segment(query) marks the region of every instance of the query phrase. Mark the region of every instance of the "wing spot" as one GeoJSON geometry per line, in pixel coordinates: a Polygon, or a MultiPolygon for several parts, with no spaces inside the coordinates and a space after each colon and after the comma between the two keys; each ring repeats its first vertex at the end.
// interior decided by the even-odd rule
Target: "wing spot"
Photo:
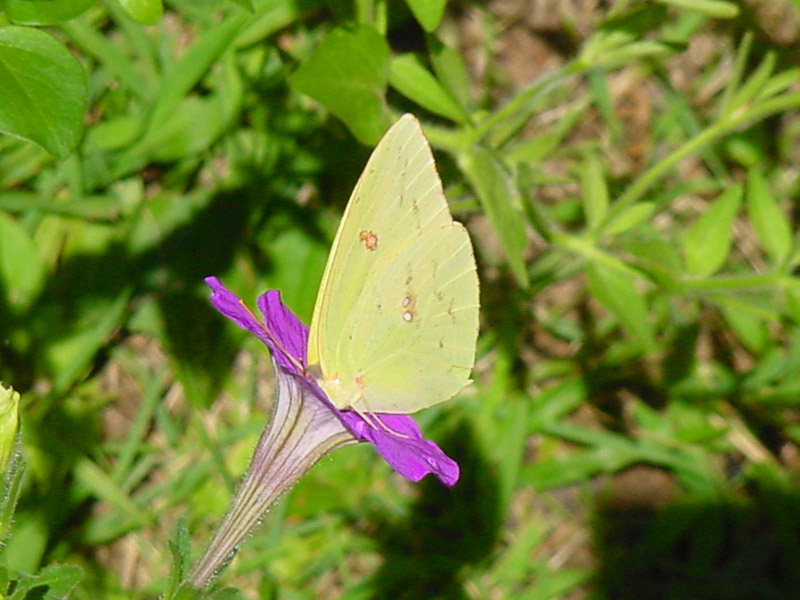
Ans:
{"type": "Polygon", "coordinates": [[[407,292],[401,302],[402,306],[405,310],[402,314],[402,319],[406,322],[410,322],[414,319],[416,311],[416,299],[415,295],[411,292],[407,292]]]}
{"type": "Polygon", "coordinates": [[[371,231],[363,230],[359,234],[359,240],[364,243],[366,249],[370,251],[375,251],[378,246],[378,235],[371,231]]]}

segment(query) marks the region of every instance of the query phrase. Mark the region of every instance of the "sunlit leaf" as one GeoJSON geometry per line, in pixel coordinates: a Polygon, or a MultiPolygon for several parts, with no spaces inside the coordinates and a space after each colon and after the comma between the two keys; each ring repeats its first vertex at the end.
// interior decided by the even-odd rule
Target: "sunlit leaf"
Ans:
{"type": "Polygon", "coordinates": [[[683,245],[684,255],[688,272],[696,277],[705,277],[713,274],[723,265],[729,254],[732,242],[732,225],[742,199],[743,189],[741,185],[736,185],[725,192],[716,200],[706,210],[689,229],[684,238],[683,245]]]}
{"type": "Polygon", "coordinates": [[[791,231],[789,223],[770,191],[766,181],[759,171],[754,170],[749,173],[747,184],[747,199],[746,204],[750,221],[762,247],[770,258],[776,263],[780,264],[785,260],[791,249],[791,231]]]}
{"type": "Polygon", "coordinates": [[[335,29],[328,34],[309,58],[291,77],[291,83],[298,90],[314,98],[345,123],[357,139],[368,145],[376,143],[386,130],[390,121],[383,97],[389,80],[390,58],[389,48],[384,38],[373,27],[361,26],[356,30],[335,29]]]}
{"type": "Polygon", "coordinates": [[[430,32],[437,28],[441,20],[447,0],[406,0],[407,3],[415,17],[425,30],[430,32]]]}
{"type": "Polygon", "coordinates": [[[466,120],[466,116],[463,110],[450,94],[446,91],[436,79],[421,63],[416,55],[409,53],[394,57],[391,62],[390,79],[391,86],[408,98],[432,112],[455,121],[462,122],[466,120]]]}
{"type": "Polygon", "coordinates": [[[82,66],[69,51],[51,36],[43,31],[26,27],[9,26],[0,28],[0,79],[3,89],[0,99],[0,131],[35,142],[57,157],[65,157],[78,142],[82,131],[83,118],[87,108],[87,78],[82,66]]]}
{"type": "Polygon", "coordinates": [[[0,7],[11,22],[28,25],[51,25],[58,24],[78,16],[96,4],[98,0],[0,0],[0,7]]]}
{"type": "Polygon", "coordinates": [[[588,283],[592,295],[619,320],[625,330],[639,343],[642,350],[649,351],[656,347],[647,307],[643,294],[636,288],[632,275],[621,270],[593,260],[587,267],[588,283]]]}
{"type": "Polygon", "coordinates": [[[152,25],[158,22],[163,13],[163,7],[162,0],[118,0],[124,9],[137,21],[146,25],[152,25]]]}
{"type": "Polygon", "coordinates": [[[482,148],[475,148],[469,153],[462,155],[459,159],[459,163],[466,177],[474,189],[499,239],[509,264],[510,269],[519,284],[524,287],[528,284],[527,270],[523,257],[523,252],[526,242],[525,222],[520,209],[518,193],[510,176],[501,164],[489,151],[482,148]]]}
{"type": "Polygon", "coordinates": [[[25,308],[36,298],[43,284],[46,273],[45,267],[34,242],[26,230],[14,219],[4,213],[0,213],[0,292],[5,292],[5,300],[14,308],[25,308]]]}

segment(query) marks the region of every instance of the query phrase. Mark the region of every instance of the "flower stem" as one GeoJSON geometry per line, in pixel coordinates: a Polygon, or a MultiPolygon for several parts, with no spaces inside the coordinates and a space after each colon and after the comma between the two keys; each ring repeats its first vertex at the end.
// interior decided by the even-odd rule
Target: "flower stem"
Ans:
{"type": "Polygon", "coordinates": [[[192,569],[187,581],[195,588],[203,588],[234,555],[243,539],[257,526],[267,510],[279,496],[298,480],[326,453],[356,440],[333,411],[314,398],[299,376],[293,375],[276,366],[278,385],[278,397],[268,426],[260,438],[243,481],[235,496],[227,513],[201,558],[192,569]]]}

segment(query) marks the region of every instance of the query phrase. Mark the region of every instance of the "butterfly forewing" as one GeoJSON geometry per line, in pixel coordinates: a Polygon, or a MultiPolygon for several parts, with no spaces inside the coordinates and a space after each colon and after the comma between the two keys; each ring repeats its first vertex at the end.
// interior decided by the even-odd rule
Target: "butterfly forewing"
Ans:
{"type": "Polygon", "coordinates": [[[374,151],[352,195],[329,256],[312,320],[309,344],[309,363],[319,363],[323,378],[321,382],[336,406],[374,412],[410,413],[449,398],[467,383],[473,365],[478,323],[478,283],[470,241],[462,225],[452,222],[429,146],[414,116],[405,115],[389,130],[374,151]]]}

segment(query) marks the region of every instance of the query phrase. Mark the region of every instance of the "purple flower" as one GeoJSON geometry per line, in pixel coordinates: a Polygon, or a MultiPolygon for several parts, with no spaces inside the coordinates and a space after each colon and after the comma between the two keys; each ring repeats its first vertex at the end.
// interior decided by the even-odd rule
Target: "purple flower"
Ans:
{"type": "Polygon", "coordinates": [[[204,587],[251,529],[257,524],[269,506],[323,456],[336,448],[359,441],[367,441],[373,444],[380,455],[400,474],[410,480],[418,481],[431,472],[448,486],[455,485],[459,476],[459,466],[434,443],[423,438],[417,425],[409,415],[375,414],[365,418],[351,410],[337,410],[307,371],[306,354],[308,329],[281,301],[279,291],[271,290],[260,296],[257,303],[265,319],[261,322],[243,302],[212,276],[205,280],[212,290],[211,302],[218,311],[261,339],[271,351],[278,385],[278,392],[271,418],[255,449],[250,465],[226,515],[203,556],[190,574],[189,581],[194,587],[204,587]]]}

